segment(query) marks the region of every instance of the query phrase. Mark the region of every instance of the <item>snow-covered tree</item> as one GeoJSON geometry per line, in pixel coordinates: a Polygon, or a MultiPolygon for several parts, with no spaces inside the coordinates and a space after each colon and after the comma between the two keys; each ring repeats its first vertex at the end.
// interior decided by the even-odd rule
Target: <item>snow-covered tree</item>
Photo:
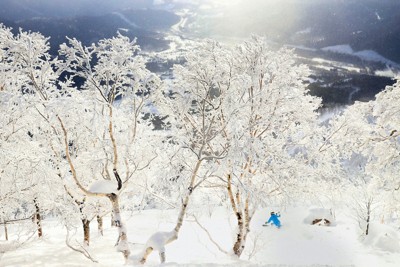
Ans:
{"type": "Polygon", "coordinates": [[[379,179],[379,186],[389,192],[398,193],[400,188],[400,181],[398,177],[400,156],[399,152],[400,140],[400,130],[398,129],[400,124],[400,117],[399,115],[400,109],[397,103],[400,97],[400,80],[398,80],[393,86],[389,86],[383,91],[376,96],[376,100],[372,102],[371,115],[374,119],[373,130],[368,140],[372,148],[373,157],[368,163],[366,167],[367,172],[376,179],[379,179]]]}
{"type": "Polygon", "coordinates": [[[30,218],[33,214],[33,212],[26,214],[26,211],[18,212],[24,201],[29,201],[24,199],[23,194],[26,192],[31,190],[31,184],[26,184],[19,174],[18,171],[18,167],[21,160],[19,153],[15,153],[15,148],[22,144],[26,145],[27,142],[23,142],[28,138],[21,138],[24,130],[20,125],[21,115],[17,112],[18,108],[14,105],[16,104],[15,100],[10,93],[6,92],[4,87],[0,92],[0,111],[2,115],[0,119],[1,128],[0,129],[0,152],[2,156],[0,159],[0,220],[6,232],[6,238],[8,239],[6,222],[16,219],[23,219],[30,218]]]}
{"type": "MultiPolygon", "coordinates": [[[[80,215],[84,224],[89,222],[83,212],[82,203],[86,196],[102,196],[111,199],[114,220],[119,230],[119,249],[127,260],[130,253],[125,228],[121,219],[119,203],[119,195],[135,171],[145,168],[156,156],[151,147],[152,142],[147,142],[142,148],[137,144],[143,142],[142,138],[150,135],[153,103],[150,98],[158,86],[159,80],[145,68],[145,62],[137,56],[138,46],[127,38],[119,34],[116,38],[102,40],[96,45],[84,48],[78,40],[71,39],[70,44],[61,46],[60,53],[62,60],[50,57],[48,39],[37,33],[20,31],[18,35],[13,35],[9,29],[2,26],[0,33],[2,90],[5,88],[22,103],[17,105],[19,114],[25,119],[22,124],[24,134],[35,139],[31,144],[37,161],[44,165],[51,177],[42,177],[42,182],[57,181],[57,186],[76,203],[80,203],[80,215]],[[99,185],[95,182],[100,176],[100,182],[108,182],[109,186],[99,190],[99,185]],[[150,114],[149,119],[145,119],[145,113],[150,114]],[[95,181],[91,188],[88,186],[95,181]]],[[[38,198],[34,197],[36,207],[38,198]]]]}
{"type": "Polygon", "coordinates": [[[63,133],[66,157],[69,164],[73,179],[86,196],[100,196],[109,198],[111,202],[114,221],[119,230],[118,248],[127,260],[130,253],[125,226],[120,213],[119,195],[125,184],[132,176],[132,162],[138,162],[135,148],[139,140],[138,135],[141,129],[141,124],[149,125],[143,119],[147,106],[152,104],[149,99],[159,85],[158,79],[145,68],[145,63],[137,54],[139,47],[128,38],[119,34],[114,38],[102,40],[96,45],[85,47],[75,39],[69,39],[69,45],[61,45],[60,54],[65,60],[60,68],[74,79],[83,79],[83,84],[79,92],[68,90],[75,97],[67,97],[64,101],[76,109],[69,117],[57,116],[63,133]],[[106,179],[98,181],[90,188],[84,185],[81,176],[89,176],[92,170],[93,177],[102,176],[106,179]],[[73,160],[70,144],[71,140],[76,147],[83,147],[83,154],[73,160]],[[80,173],[78,167],[87,165],[88,159],[91,163],[89,169],[80,173]],[[110,186],[104,188],[105,183],[110,186]],[[82,124],[87,127],[82,129],[82,124]],[[83,115],[78,117],[79,112],[83,115]]]}
{"type": "Polygon", "coordinates": [[[174,155],[171,161],[179,164],[173,164],[178,171],[176,175],[184,185],[184,190],[176,225],[172,232],[162,233],[157,233],[150,238],[141,259],[142,264],[146,261],[147,257],[154,249],[159,250],[161,262],[165,262],[165,245],[177,239],[190,203],[193,194],[205,180],[215,173],[218,161],[226,156],[229,148],[229,142],[223,135],[231,115],[223,114],[231,111],[224,111],[225,102],[230,92],[231,83],[233,78],[232,73],[231,57],[227,55],[227,51],[216,42],[209,41],[203,43],[192,53],[186,55],[187,64],[175,66],[173,82],[170,88],[166,88],[165,93],[166,97],[164,110],[167,111],[170,136],[166,141],[174,155]]]}
{"type": "MultiPolygon", "coordinates": [[[[315,152],[320,156],[315,158],[316,173],[325,184],[315,190],[319,195],[323,194],[326,201],[325,192],[337,188],[338,198],[343,198],[353,204],[354,214],[357,214],[355,219],[363,222],[367,214],[363,207],[371,207],[370,203],[371,197],[366,189],[369,187],[369,179],[365,171],[365,166],[367,159],[360,153],[360,140],[366,138],[370,131],[367,121],[363,114],[367,113],[368,108],[363,104],[359,107],[357,102],[355,105],[347,107],[321,123],[322,127],[316,130],[314,141],[318,143],[315,152]],[[349,194],[353,197],[349,199],[349,194]]],[[[361,226],[364,224],[359,222],[361,226]]]]}
{"type": "MultiPolygon", "coordinates": [[[[235,116],[229,119],[231,123],[225,132],[227,138],[230,142],[231,148],[225,162],[226,187],[232,209],[237,219],[237,232],[233,247],[233,253],[240,257],[245,247],[247,234],[249,233],[252,216],[260,204],[267,204],[274,196],[283,195],[289,191],[290,187],[306,179],[308,175],[305,171],[308,166],[307,159],[307,146],[316,124],[317,115],[316,111],[320,104],[320,100],[308,94],[304,80],[308,76],[309,72],[307,67],[295,63],[295,56],[292,51],[284,48],[277,51],[271,51],[263,38],[254,37],[235,48],[234,55],[234,61],[237,80],[232,86],[229,105],[240,108],[239,112],[231,114],[235,116]]],[[[229,110],[228,105],[222,109],[229,110]]]]}
{"type": "Polygon", "coordinates": [[[58,187],[48,177],[54,175],[54,170],[50,163],[51,157],[47,150],[46,134],[49,133],[48,114],[46,110],[46,103],[58,94],[55,86],[58,75],[53,66],[58,60],[52,59],[47,52],[49,48],[48,39],[37,33],[24,32],[21,29],[17,35],[12,35],[11,30],[0,25],[0,49],[1,53],[0,64],[0,75],[3,98],[2,108],[9,107],[5,117],[6,121],[4,129],[12,129],[11,139],[6,140],[5,147],[8,146],[7,155],[11,155],[10,166],[15,171],[12,175],[13,179],[4,182],[10,184],[19,183],[24,186],[30,186],[28,190],[20,192],[26,192],[24,196],[20,195],[20,199],[28,203],[32,203],[38,230],[40,236],[42,232],[40,211],[46,203],[51,205],[52,201],[48,201],[49,194],[45,193],[52,187],[58,187]]]}
{"type": "MultiPolygon", "coordinates": [[[[306,145],[316,124],[317,110],[321,101],[308,95],[303,80],[308,74],[308,68],[295,64],[293,52],[283,49],[276,52],[269,50],[264,39],[256,37],[234,48],[227,47],[215,42],[207,42],[201,45],[194,51],[186,56],[186,65],[175,67],[173,84],[167,93],[172,110],[169,122],[177,137],[170,141],[189,151],[185,154],[184,167],[193,170],[187,188],[188,192],[182,202],[182,207],[175,230],[176,234],[171,234],[170,240],[176,238],[193,191],[203,182],[214,182],[227,190],[231,206],[237,219],[237,232],[233,247],[233,253],[240,256],[244,248],[252,216],[259,204],[272,195],[284,193],[287,185],[308,175],[298,171],[306,167],[298,167],[306,164],[306,145]],[[190,167],[189,159],[195,167],[190,167]]],[[[148,253],[153,249],[148,246],[148,253]]],[[[146,259],[146,252],[142,262],[146,259]]]]}
{"type": "Polygon", "coordinates": [[[360,108],[365,119],[363,127],[369,129],[368,135],[363,138],[358,137],[357,140],[358,149],[363,156],[367,159],[365,166],[365,175],[368,179],[368,190],[370,193],[370,198],[376,202],[380,202],[381,212],[377,214],[383,222],[385,217],[389,222],[392,216],[397,216],[399,207],[398,201],[399,195],[400,181],[398,177],[400,158],[399,150],[400,146],[399,130],[398,129],[400,121],[398,116],[400,109],[396,103],[400,96],[400,83],[398,79],[394,86],[389,86],[383,91],[377,95],[375,100],[367,103],[358,103],[355,108],[362,106],[367,106],[364,109],[360,108]]]}
{"type": "Polygon", "coordinates": [[[358,221],[362,227],[363,234],[368,235],[370,222],[374,219],[389,214],[389,218],[394,209],[393,196],[396,195],[399,182],[397,178],[399,156],[398,151],[399,141],[397,132],[398,116],[398,106],[394,104],[399,97],[399,85],[397,81],[393,86],[389,86],[375,97],[377,99],[367,102],[357,102],[353,105],[346,108],[343,113],[332,120],[324,138],[320,151],[336,156],[336,165],[342,167],[342,182],[346,184],[347,192],[354,197],[348,201],[353,202],[358,221]],[[378,203],[381,208],[376,210],[378,203]]]}

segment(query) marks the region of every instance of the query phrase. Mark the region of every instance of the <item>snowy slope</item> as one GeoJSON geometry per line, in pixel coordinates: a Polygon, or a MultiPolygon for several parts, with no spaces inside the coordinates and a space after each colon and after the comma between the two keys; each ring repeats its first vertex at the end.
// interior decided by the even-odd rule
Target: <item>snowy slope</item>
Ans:
{"type": "Polygon", "coordinates": [[[391,66],[396,68],[400,68],[399,64],[388,59],[384,57],[378,53],[372,50],[370,50],[354,51],[350,45],[347,44],[343,45],[337,45],[333,46],[325,47],[320,50],[325,51],[327,51],[336,53],[352,55],[358,57],[363,60],[368,61],[372,61],[384,63],[388,66],[391,66]]]}
{"type": "MultiPolygon", "coordinates": [[[[194,217],[189,216],[185,222],[179,239],[166,247],[167,263],[162,266],[286,266],[328,266],[391,267],[400,266],[400,254],[395,245],[399,233],[390,226],[377,224],[371,231],[376,231],[367,239],[363,240],[359,238],[360,232],[356,223],[346,210],[336,212],[336,220],[334,226],[330,227],[308,225],[304,220],[309,214],[309,207],[292,207],[281,211],[282,229],[277,229],[271,226],[265,227],[261,225],[266,221],[269,211],[261,210],[256,213],[252,222],[250,236],[241,260],[235,259],[223,253],[211,242],[203,229],[195,222],[194,217]],[[381,239],[391,235],[394,239],[381,239]]],[[[90,251],[99,264],[92,263],[81,255],[71,250],[65,246],[65,230],[53,220],[47,220],[44,226],[45,236],[43,240],[31,240],[15,251],[9,251],[2,255],[0,261],[0,266],[124,266],[123,257],[113,247],[117,237],[117,233],[115,229],[108,226],[109,217],[106,222],[105,236],[98,236],[96,223],[92,222],[92,237],[90,251]]],[[[132,251],[132,260],[135,260],[144,247],[146,241],[155,231],[170,231],[175,223],[176,211],[145,210],[141,212],[125,215],[128,227],[128,233],[132,251]]],[[[211,216],[205,214],[197,217],[202,226],[206,228],[223,250],[229,250],[233,238],[231,230],[234,226],[234,219],[228,216],[224,209],[216,209],[211,216]]],[[[159,266],[159,258],[157,253],[152,253],[148,259],[146,266],[159,266]]],[[[73,239],[80,241],[81,236],[79,228],[77,234],[73,239]]],[[[0,249],[6,246],[5,241],[0,241],[0,249]]],[[[8,231],[11,233],[16,231],[15,226],[8,231]]],[[[3,231],[0,236],[0,240],[4,240],[3,231]]],[[[11,239],[17,238],[14,234],[11,239]]]]}

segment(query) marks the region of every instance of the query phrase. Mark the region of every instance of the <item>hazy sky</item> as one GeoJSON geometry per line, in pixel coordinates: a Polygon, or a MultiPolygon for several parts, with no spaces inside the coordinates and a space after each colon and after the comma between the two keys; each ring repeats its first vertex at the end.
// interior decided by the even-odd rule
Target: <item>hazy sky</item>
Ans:
{"type": "MultiPolygon", "coordinates": [[[[371,49],[393,59],[400,60],[398,26],[400,22],[400,0],[0,0],[0,21],[13,28],[33,26],[36,22],[38,17],[59,17],[101,16],[110,18],[109,14],[126,9],[136,9],[151,8],[166,9],[173,12],[184,9],[192,11],[178,13],[190,15],[184,18],[187,33],[202,37],[225,38],[225,37],[240,38],[255,34],[263,35],[274,41],[319,48],[337,44],[349,44],[356,50],[371,49]]],[[[153,21],[159,18],[148,18],[148,13],[142,12],[142,17],[137,17],[143,21],[153,21]]],[[[40,31],[37,27],[31,27],[40,31]]],[[[143,27],[150,23],[146,22],[143,27]]],[[[76,19],[71,21],[80,21],[76,19]]]]}
{"type": "MultiPolygon", "coordinates": [[[[129,8],[149,8],[153,7],[162,8],[171,8],[184,5],[188,8],[192,8],[210,11],[210,13],[223,12],[236,12],[238,16],[249,16],[244,11],[251,9],[257,10],[258,12],[267,11],[276,6],[293,3],[302,3],[317,2],[321,3],[344,2],[351,0],[0,0],[0,14],[2,18],[16,17],[21,20],[26,16],[32,17],[37,16],[63,16],[86,15],[97,15],[124,9],[129,8]]],[[[397,0],[357,0],[360,2],[377,2],[382,3],[399,1],[397,0]]]]}

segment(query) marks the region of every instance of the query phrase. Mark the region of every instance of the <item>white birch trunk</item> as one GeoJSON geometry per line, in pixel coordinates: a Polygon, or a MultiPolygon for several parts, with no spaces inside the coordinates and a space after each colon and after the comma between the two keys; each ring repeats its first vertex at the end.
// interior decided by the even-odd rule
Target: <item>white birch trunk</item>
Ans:
{"type": "MultiPolygon", "coordinates": [[[[119,234],[118,243],[118,251],[122,252],[126,262],[130,254],[130,250],[129,248],[127,236],[126,229],[123,224],[121,217],[119,205],[119,196],[113,193],[109,194],[105,193],[95,193],[91,192],[84,187],[80,182],[77,176],[77,174],[69,152],[67,132],[63,123],[60,117],[58,117],[60,124],[64,134],[64,142],[67,160],[69,164],[72,176],[77,186],[81,189],[84,194],[88,196],[103,197],[107,197],[110,199],[112,206],[112,213],[114,217],[114,220],[118,229],[119,234]]],[[[117,172],[114,168],[114,174],[118,182],[118,190],[122,189],[121,188],[121,181],[117,172]]]]}
{"type": "Polygon", "coordinates": [[[118,251],[122,252],[124,256],[125,260],[127,260],[130,254],[130,252],[127,235],[127,231],[121,217],[119,205],[119,196],[115,194],[108,194],[107,196],[110,200],[112,204],[112,212],[114,216],[114,221],[119,233],[118,242],[117,247],[118,251]]]}
{"type": "MultiPolygon", "coordinates": [[[[166,239],[163,245],[165,245],[163,247],[168,244],[178,239],[178,235],[181,228],[183,224],[183,220],[186,214],[187,209],[190,199],[190,197],[194,189],[194,187],[196,180],[197,174],[200,168],[202,161],[203,160],[199,159],[196,164],[191,177],[188,189],[188,191],[185,196],[183,200],[181,208],[178,216],[177,223],[170,238],[166,239]]],[[[155,249],[149,245],[144,251],[143,255],[140,261],[141,264],[144,264],[146,262],[147,258],[152,252],[155,249]]],[[[166,259],[166,255],[165,251],[160,251],[160,259],[161,263],[164,263],[166,259]]]]}

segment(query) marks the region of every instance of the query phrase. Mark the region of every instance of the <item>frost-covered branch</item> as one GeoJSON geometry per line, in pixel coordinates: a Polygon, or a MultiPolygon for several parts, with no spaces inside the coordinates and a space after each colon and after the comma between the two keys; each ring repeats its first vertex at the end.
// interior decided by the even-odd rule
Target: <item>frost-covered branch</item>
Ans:
{"type": "Polygon", "coordinates": [[[217,247],[219,251],[223,253],[228,255],[229,253],[222,248],[212,237],[212,236],[208,230],[202,225],[201,225],[196,216],[192,214],[192,215],[195,220],[195,221],[200,228],[206,233],[210,241],[217,247]]]}
{"type": "Polygon", "coordinates": [[[73,178],[76,184],[82,191],[84,193],[89,196],[107,196],[103,193],[94,193],[87,190],[80,182],[77,176],[76,170],[73,163],[70,155],[68,137],[67,131],[65,127],[63,122],[59,116],[56,117],[59,121],[64,137],[64,143],[66,156],[72,175],[73,178]]]}
{"type": "Polygon", "coordinates": [[[84,256],[90,260],[95,263],[98,263],[98,261],[91,256],[91,255],[85,247],[79,244],[80,248],[77,248],[71,245],[69,238],[70,232],[67,226],[66,225],[67,232],[65,242],[67,246],[68,247],[74,251],[80,253],[84,256]]]}

